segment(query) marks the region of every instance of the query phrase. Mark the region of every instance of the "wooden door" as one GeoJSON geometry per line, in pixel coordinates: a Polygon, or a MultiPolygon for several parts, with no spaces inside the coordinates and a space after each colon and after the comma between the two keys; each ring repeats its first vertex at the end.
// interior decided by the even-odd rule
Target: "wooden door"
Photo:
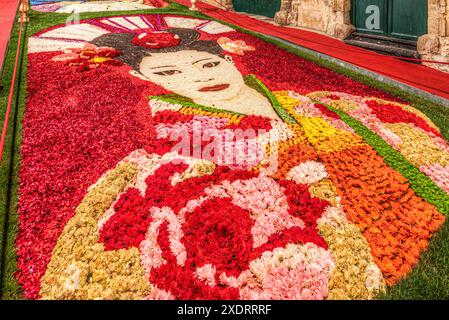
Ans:
{"type": "Polygon", "coordinates": [[[352,20],[358,32],[384,35],[394,37],[406,39],[415,40],[420,36],[427,33],[428,0],[353,0],[351,11],[352,20]]]}
{"type": "Polygon", "coordinates": [[[265,16],[272,18],[280,8],[281,0],[233,0],[234,11],[245,12],[265,16]]]}

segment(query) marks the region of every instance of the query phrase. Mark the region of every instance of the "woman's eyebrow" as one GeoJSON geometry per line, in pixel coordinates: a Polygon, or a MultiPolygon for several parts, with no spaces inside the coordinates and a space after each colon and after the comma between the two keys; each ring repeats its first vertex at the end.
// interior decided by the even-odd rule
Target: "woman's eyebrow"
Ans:
{"type": "Polygon", "coordinates": [[[213,58],[203,58],[205,59],[201,59],[194,62],[191,64],[195,64],[201,61],[207,60],[211,60],[213,58]]]}
{"type": "Polygon", "coordinates": [[[161,68],[168,67],[177,67],[174,65],[168,65],[164,66],[158,66],[150,68],[151,69],[161,68]]]}

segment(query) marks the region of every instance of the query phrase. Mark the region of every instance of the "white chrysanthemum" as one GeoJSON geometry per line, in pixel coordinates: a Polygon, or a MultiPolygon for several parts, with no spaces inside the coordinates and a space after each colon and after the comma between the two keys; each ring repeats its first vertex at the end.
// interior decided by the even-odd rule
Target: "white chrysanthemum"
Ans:
{"type": "Polygon", "coordinates": [[[366,271],[367,277],[365,283],[367,289],[372,290],[379,290],[383,288],[384,284],[384,282],[382,273],[378,267],[378,266],[373,263],[371,263],[367,266],[366,271]]]}
{"type": "Polygon", "coordinates": [[[324,165],[318,162],[314,161],[306,161],[292,168],[287,175],[287,179],[295,181],[296,183],[305,184],[309,184],[314,183],[320,181],[325,178],[328,178],[328,174],[324,165]]]}

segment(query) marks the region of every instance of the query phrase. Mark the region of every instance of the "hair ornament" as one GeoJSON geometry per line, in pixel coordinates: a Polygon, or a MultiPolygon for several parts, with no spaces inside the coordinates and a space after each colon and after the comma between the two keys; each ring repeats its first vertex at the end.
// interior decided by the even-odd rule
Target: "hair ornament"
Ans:
{"type": "Polygon", "coordinates": [[[139,46],[144,47],[150,49],[158,49],[177,46],[181,43],[181,39],[178,35],[168,32],[145,32],[135,36],[132,41],[133,44],[139,46]]]}

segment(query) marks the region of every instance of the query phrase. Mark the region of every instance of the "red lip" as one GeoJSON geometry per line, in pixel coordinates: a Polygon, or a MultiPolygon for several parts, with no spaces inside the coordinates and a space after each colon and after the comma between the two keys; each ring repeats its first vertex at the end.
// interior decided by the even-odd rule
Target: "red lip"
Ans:
{"type": "Polygon", "coordinates": [[[198,90],[198,91],[202,92],[206,92],[219,91],[226,89],[231,85],[229,84],[221,84],[217,85],[208,87],[204,87],[198,90]]]}

